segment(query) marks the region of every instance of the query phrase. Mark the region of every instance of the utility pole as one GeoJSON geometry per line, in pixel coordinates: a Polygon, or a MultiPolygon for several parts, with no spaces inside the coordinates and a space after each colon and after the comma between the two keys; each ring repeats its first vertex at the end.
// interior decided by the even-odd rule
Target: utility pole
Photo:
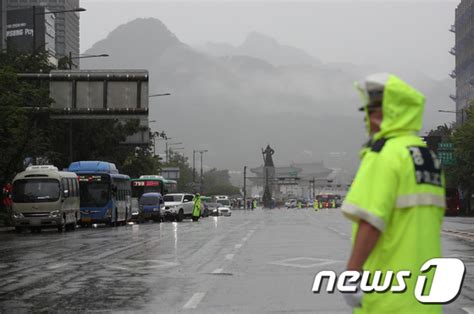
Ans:
{"type": "Polygon", "coordinates": [[[201,161],[200,170],[200,192],[202,195],[203,191],[203,155],[204,151],[200,151],[200,163],[201,161]]]}
{"type": "Polygon", "coordinates": [[[195,156],[196,150],[193,149],[193,163],[192,178],[193,185],[194,187],[195,179],[195,156]]]}
{"type": "Polygon", "coordinates": [[[244,209],[248,209],[246,207],[246,176],[247,166],[244,166],[244,186],[243,191],[244,189],[243,193],[244,195],[243,199],[244,209]]]}

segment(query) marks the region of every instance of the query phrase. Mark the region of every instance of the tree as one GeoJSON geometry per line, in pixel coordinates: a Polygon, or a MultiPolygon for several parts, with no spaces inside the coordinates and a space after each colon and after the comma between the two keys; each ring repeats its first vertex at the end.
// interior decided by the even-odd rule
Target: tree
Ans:
{"type": "Polygon", "coordinates": [[[470,199],[474,186],[474,106],[471,106],[467,111],[467,119],[463,124],[456,128],[453,134],[452,139],[454,146],[454,154],[456,162],[450,169],[453,180],[467,192],[468,208],[470,212],[470,199]]]}
{"type": "Polygon", "coordinates": [[[151,142],[139,148],[139,153],[133,147],[119,144],[129,136],[134,134],[143,129],[137,120],[124,121],[120,120],[85,120],[69,121],[50,119],[49,108],[53,101],[49,96],[49,82],[20,80],[17,73],[47,73],[53,68],[48,61],[49,56],[43,51],[39,51],[34,54],[22,54],[15,51],[1,51],[0,56],[0,145],[1,149],[0,162],[0,186],[6,182],[11,181],[16,173],[24,169],[23,162],[27,156],[39,160],[47,161],[61,169],[68,167],[70,159],[69,144],[73,147],[73,160],[101,160],[114,162],[122,172],[127,171],[133,176],[145,173],[157,173],[159,169],[159,161],[150,152],[150,146],[151,142]],[[71,144],[69,137],[69,130],[71,126],[73,137],[71,144]]]}
{"type": "Polygon", "coordinates": [[[0,146],[2,151],[0,161],[0,184],[11,180],[15,173],[23,169],[23,159],[28,156],[40,156],[49,150],[48,145],[43,141],[45,130],[47,126],[47,112],[42,110],[49,107],[52,101],[49,97],[48,89],[44,86],[17,79],[17,73],[30,72],[48,72],[51,68],[48,62],[48,55],[44,52],[40,52],[34,55],[20,54],[10,51],[1,51],[0,56],[0,146]]]}
{"type": "Polygon", "coordinates": [[[192,172],[192,168],[190,167],[188,158],[174,151],[170,150],[169,153],[169,159],[167,163],[163,164],[163,167],[176,167],[180,169],[180,177],[178,181],[178,188],[180,191],[195,192],[192,180],[193,176],[192,172]]]}
{"type": "Polygon", "coordinates": [[[230,182],[230,176],[228,170],[218,170],[214,168],[208,171],[203,174],[203,193],[210,196],[215,195],[233,195],[240,194],[240,188],[233,186],[230,182]]]}

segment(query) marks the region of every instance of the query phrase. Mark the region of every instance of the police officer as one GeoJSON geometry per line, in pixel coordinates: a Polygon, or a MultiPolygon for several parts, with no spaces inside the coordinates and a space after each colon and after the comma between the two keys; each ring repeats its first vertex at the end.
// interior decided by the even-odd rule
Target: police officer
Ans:
{"type": "Polygon", "coordinates": [[[313,209],[316,211],[318,211],[318,203],[317,199],[314,199],[313,202],[313,209]]]}
{"type": "Polygon", "coordinates": [[[192,220],[194,221],[198,221],[201,215],[201,203],[200,194],[198,193],[196,193],[193,202],[194,200],[194,206],[192,216],[192,220]]]}
{"type": "Polygon", "coordinates": [[[398,292],[343,294],[356,313],[441,313],[442,309],[440,304],[425,305],[415,300],[414,289],[421,267],[427,260],[441,256],[440,241],[440,231],[445,208],[444,178],[439,161],[417,134],[422,127],[422,117],[424,109],[424,95],[394,75],[386,74],[376,74],[366,78],[365,82],[358,87],[363,98],[366,126],[370,140],[361,152],[361,163],[359,169],[342,207],[342,211],[346,217],[353,221],[353,245],[347,268],[354,271],[368,270],[373,274],[376,270],[397,272],[403,270],[411,270],[411,277],[406,280],[407,290],[402,293],[398,292]]]}
{"type": "Polygon", "coordinates": [[[252,210],[255,209],[256,209],[257,205],[257,201],[255,198],[252,202],[252,210]]]}

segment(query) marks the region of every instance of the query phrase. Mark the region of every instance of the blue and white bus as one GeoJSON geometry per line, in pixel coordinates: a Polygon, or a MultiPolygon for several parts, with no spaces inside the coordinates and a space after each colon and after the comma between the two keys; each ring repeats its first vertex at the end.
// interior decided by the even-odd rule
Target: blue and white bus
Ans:
{"type": "Polygon", "coordinates": [[[102,161],[78,161],[70,164],[68,170],[77,174],[80,187],[80,201],[81,217],[80,224],[83,225],[102,223],[113,226],[126,223],[131,217],[131,190],[130,177],[119,173],[119,172],[114,164],[102,161]]]}

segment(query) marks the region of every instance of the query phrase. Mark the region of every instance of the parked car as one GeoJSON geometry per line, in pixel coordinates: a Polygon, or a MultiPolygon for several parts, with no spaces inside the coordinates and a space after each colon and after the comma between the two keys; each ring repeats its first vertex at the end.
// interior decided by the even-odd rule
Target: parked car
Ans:
{"type": "Polygon", "coordinates": [[[194,194],[177,193],[175,194],[168,194],[164,196],[164,208],[161,209],[161,216],[164,220],[168,220],[181,222],[185,218],[192,218],[192,214],[194,206],[194,194]]]}
{"type": "Polygon", "coordinates": [[[164,199],[160,193],[153,192],[151,193],[145,193],[140,197],[139,202],[139,212],[137,218],[139,222],[143,222],[146,220],[152,220],[155,222],[161,222],[161,205],[164,204],[164,199]]]}

